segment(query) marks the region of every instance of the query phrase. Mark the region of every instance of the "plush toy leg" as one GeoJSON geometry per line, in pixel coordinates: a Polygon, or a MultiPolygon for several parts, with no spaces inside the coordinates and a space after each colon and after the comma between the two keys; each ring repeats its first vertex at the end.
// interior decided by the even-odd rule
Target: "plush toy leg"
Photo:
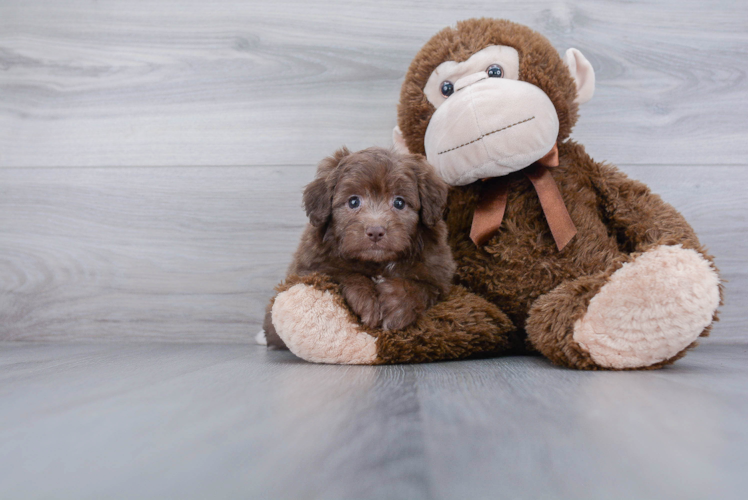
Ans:
{"type": "Polygon", "coordinates": [[[459,286],[453,286],[448,297],[428,310],[412,325],[403,330],[380,332],[377,341],[378,357],[381,363],[410,363],[492,356],[524,348],[524,340],[518,336],[516,329],[507,316],[494,305],[459,286]]]}
{"type": "Polygon", "coordinates": [[[303,359],[314,362],[349,364],[370,364],[423,362],[491,355],[507,351],[520,343],[514,335],[515,329],[507,317],[492,304],[456,286],[447,298],[427,311],[412,325],[401,331],[384,331],[367,329],[350,310],[340,294],[337,285],[319,275],[291,277],[281,286],[272,306],[272,322],[279,337],[292,352],[303,359]]]}
{"type": "Polygon", "coordinates": [[[275,333],[288,349],[301,358],[312,362],[338,364],[374,364],[377,360],[376,338],[365,331],[357,323],[356,318],[346,305],[336,285],[319,274],[301,278],[291,277],[280,289],[271,306],[271,315],[275,333]]]}
{"type": "Polygon", "coordinates": [[[629,369],[662,367],[680,358],[711,325],[720,301],[719,277],[712,264],[696,251],[674,246],[660,246],[639,255],[616,270],[563,283],[552,291],[536,300],[531,309],[526,326],[528,337],[533,346],[555,363],[581,369],[629,369]]]}

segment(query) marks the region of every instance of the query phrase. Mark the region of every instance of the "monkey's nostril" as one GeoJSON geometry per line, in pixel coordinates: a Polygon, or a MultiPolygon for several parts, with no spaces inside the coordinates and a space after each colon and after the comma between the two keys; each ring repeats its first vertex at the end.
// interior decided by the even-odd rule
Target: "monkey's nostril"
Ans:
{"type": "Polygon", "coordinates": [[[383,238],[385,234],[385,229],[381,226],[373,226],[367,228],[366,231],[368,238],[374,242],[377,242],[383,238]]]}

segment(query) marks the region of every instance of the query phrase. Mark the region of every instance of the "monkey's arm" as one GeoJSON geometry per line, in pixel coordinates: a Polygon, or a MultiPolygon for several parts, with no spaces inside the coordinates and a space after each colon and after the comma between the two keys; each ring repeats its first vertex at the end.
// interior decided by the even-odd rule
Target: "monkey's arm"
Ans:
{"type": "MultiPolygon", "coordinates": [[[[645,184],[629,178],[612,165],[596,164],[591,180],[597,190],[603,216],[617,236],[620,248],[623,252],[642,254],[663,247],[679,247],[684,250],[697,252],[708,264],[717,278],[718,272],[713,257],[700,242],[693,229],[683,216],[674,207],[663,201],[659,195],[652,193],[645,184]]],[[[719,293],[721,303],[723,290],[720,284],[719,293]]]]}
{"type": "Polygon", "coordinates": [[[621,249],[628,253],[643,252],[662,245],[680,245],[685,249],[694,249],[711,261],[692,228],[681,214],[674,208],[662,200],[660,196],[652,193],[647,186],[640,182],[631,179],[614,167],[602,164],[595,164],[590,177],[597,191],[603,217],[617,236],[621,249]]]}
{"type": "MultiPolygon", "coordinates": [[[[659,195],[653,194],[645,184],[631,179],[611,165],[594,164],[595,169],[591,179],[598,193],[602,214],[617,237],[622,251],[633,255],[632,263],[638,265],[645,260],[655,260],[660,262],[660,267],[670,279],[658,281],[646,292],[654,295],[650,299],[655,300],[655,295],[666,293],[656,287],[666,283],[679,283],[676,287],[702,291],[689,308],[693,310],[711,310],[713,320],[717,319],[717,306],[722,303],[723,290],[713,258],[699,241],[692,227],[676,209],[662,200],[659,195]],[[687,255],[695,253],[698,257],[693,263],[687,255]],[[677,276],[680,281],[673,280],[677,276]]],[[[710,325],[700,335],[708,335],[710,325]]],[[[619,272],[610,277],[615,280],[619,272]]],[[[677,292],[668,293],[672,298],[677,292]]]]}

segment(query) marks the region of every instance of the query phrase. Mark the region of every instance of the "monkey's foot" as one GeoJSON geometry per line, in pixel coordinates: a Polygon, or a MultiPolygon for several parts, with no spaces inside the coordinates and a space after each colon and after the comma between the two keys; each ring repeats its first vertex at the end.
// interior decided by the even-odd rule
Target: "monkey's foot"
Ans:
{"type": "Polygon", "coordinates": [[[639,368],[652,366],[675,358],[696,340],[711,323],[720,301],[719,278],[712,264],[694,250],[684,249],[680,245],[657,247],[640,255],[614,272],[590,301],[584,316],[575,322],[573,328],[573,339],[600,367],[616,369],[639,368]]]}
{"type": "Polygon", "coordinates": [[[305,360],[320,363],[343,364],[373,364],[377,357],[376,338],[362,331],[350,312],[340,304],[340,296],[336,296],[329,290],[321,290],[310,285],[299,283],[278,294],[272,307],[272,320],[277,333],[292,353],[305,360]]]}

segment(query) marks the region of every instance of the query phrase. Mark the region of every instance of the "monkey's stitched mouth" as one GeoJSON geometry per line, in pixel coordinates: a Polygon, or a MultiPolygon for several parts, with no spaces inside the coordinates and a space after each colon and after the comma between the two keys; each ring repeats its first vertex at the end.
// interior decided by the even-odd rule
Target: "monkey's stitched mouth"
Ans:
{"type": "Polygon", "coordinates": [[[449,149],[439,152],[438,155],[444,154],[474,143],[488,136],[502,131],[523,123],[529,122],[535,118],[534,116],[526,119],[506,126],[496,130],[486,133],[475,139],[471,141],[449,149]]]}

